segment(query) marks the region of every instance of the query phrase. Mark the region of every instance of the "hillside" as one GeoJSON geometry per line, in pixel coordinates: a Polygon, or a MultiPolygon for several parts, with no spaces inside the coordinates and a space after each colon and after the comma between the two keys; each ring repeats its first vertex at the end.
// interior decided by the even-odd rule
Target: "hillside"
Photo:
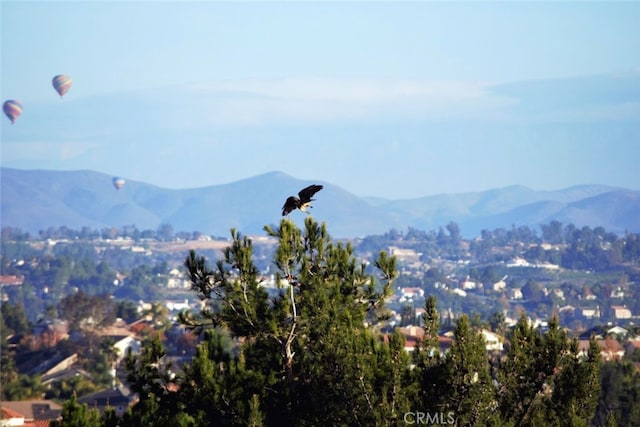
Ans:
{"type": "MultiPolygon", "coordinates": [[[[91,171],[55,171],[2,168],[2,201],[1,212],[2,226],[12,226],[34,233],[49,227],[65,226],[76,229],[84,227],[98,228],[134,225],[140,229],[155,229],[161,224],[171,224],[176,231],[198,231],[217,236],[227,236],[232,226],[246,234],[261,234],[264,225],[278,223],[281,217],[281,206],[286,198],[312,182],[300,180],[280,172],[271,172],[227,184],[179,190],[161,188],[150,184],[128,180],[124,188],[118,191],[113,188],[110,175],[91,171]]],[[[640,231],[640,192],[597,185],[585,185],[554,191],[536,191],[521,185],[475,193],[434,195],[416,199],[398,200],[369,199],[356,196],[331,183],[317,180],[326,187],[318,194],[312,212],[315,217],[328,223],[335,237],[355,237],[386,232],[392,228],[405,229],[409,226],[425,230],[436,229],[452,221],[457,222],[466,237],[476,236],[483,229],[527,225],[537,230],[539,224],[556,220],[581,226],[602,226],[609,231],[619,233],[640,231]]],[[[305,216],[296,211],[290,217],[300,225],[305,216]]]]}

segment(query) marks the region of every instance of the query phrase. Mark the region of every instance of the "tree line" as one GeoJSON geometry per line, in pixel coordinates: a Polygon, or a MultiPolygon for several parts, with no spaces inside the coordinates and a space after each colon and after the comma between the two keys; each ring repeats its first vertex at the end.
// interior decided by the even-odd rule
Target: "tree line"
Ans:
{"type": "Polygon", "coordinates": [[[192,240],[196,240],[204,235],[204,233],[197,231],[188,232],[184,231],[175,232],[172,225],[167,223],[162,223],[155,229],[148,229],[140,230],[134,225],[127,225],[120,227],[106,227],[101,229],[97,229],[85,226],[79,229],[75,229],[65,226],[56,227],[52,226],[38,231],[37,235],[33,235],[29,232],[16,227],[6,226],[2,228],[1,235],[3,240],[24,241],[44,240],[48,239],[57,240],[67,239],[68,240],[90,240],[127,238],[136,241],[146,240],[171,241],[175,239],[192,240]]]}
{"type": "Polygon", "coordinates": [[[601,225],[593,228],[587,226],[577,227],[573,224],[563,225],[560,221],[553,220],[548,224],[540,224],[541,234],[527,226],[512,227],[511,229],[499,228],[492,230],[483,229],[477,238],[465,240],[461,237],[459,226],[453,221],[437,230],[423,231],[410,227],[404,232],[393,229],[383,234],[365,237],[357,247],[360,252],[370,252],[401,243],[404,247],[410,247],[421,253],[423,262],[438,258],[455,259],[470,257],[478,263],[484,264],[508,261],[514,256],[523,256],[530,262],[548,262],[567,269],[605,271],[619,268],[626,265],[637,265],[640,261],[640,234],[628,232],[621,236],[607,231],[601,225]],[[546,244],[554,247],[545,249],[546,244]]]}

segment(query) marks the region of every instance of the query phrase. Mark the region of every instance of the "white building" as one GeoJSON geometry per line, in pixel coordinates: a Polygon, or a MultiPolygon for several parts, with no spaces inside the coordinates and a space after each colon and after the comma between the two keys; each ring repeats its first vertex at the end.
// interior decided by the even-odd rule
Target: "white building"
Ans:
{"type": "Polygon", "coordinates": [[[503,338],[499,335],[491,331],[482,328],[481,332],[484,338],[485,342],[486,350],[489,351],[503,351],[504,348],[503,343],[503,338]]]}

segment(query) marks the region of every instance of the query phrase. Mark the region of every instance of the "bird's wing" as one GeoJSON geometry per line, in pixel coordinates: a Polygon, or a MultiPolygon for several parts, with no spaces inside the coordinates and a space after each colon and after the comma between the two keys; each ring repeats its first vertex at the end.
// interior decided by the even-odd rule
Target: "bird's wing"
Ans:
{"type": "Polygon", "coordinates": [[[285,203],[282,208],[282,216],[284,216],[288,214],[299,206],[299,202],[298,199],[293,196],[289,196],[291,197],[288,197],[285,203]]]}
{"type": "Polygon", "coordinates": [[[311,185],[303,189],[298,193],[301,203],[305,203],[311,201],[314,194],[321,190],[324,187],[321,185],[311,185]]]}

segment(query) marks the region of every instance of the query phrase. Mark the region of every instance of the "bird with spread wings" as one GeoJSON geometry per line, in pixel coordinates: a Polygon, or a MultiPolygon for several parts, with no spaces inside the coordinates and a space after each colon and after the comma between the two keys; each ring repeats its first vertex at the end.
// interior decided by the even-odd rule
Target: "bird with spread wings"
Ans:
{"type": "Polygon", "coordinates": [[[310,203],[316,199],[312,199],[313,195],[322,189],[324,187],[321,185],[311,185],[301,190],[298,194],[298,197],[292,196],[288,197],[285,203],[282,208],[282,215],[285,216],[294,210],[298,209],[303,212],[308,213],[306,209],[312,207],[310,203]]]}

